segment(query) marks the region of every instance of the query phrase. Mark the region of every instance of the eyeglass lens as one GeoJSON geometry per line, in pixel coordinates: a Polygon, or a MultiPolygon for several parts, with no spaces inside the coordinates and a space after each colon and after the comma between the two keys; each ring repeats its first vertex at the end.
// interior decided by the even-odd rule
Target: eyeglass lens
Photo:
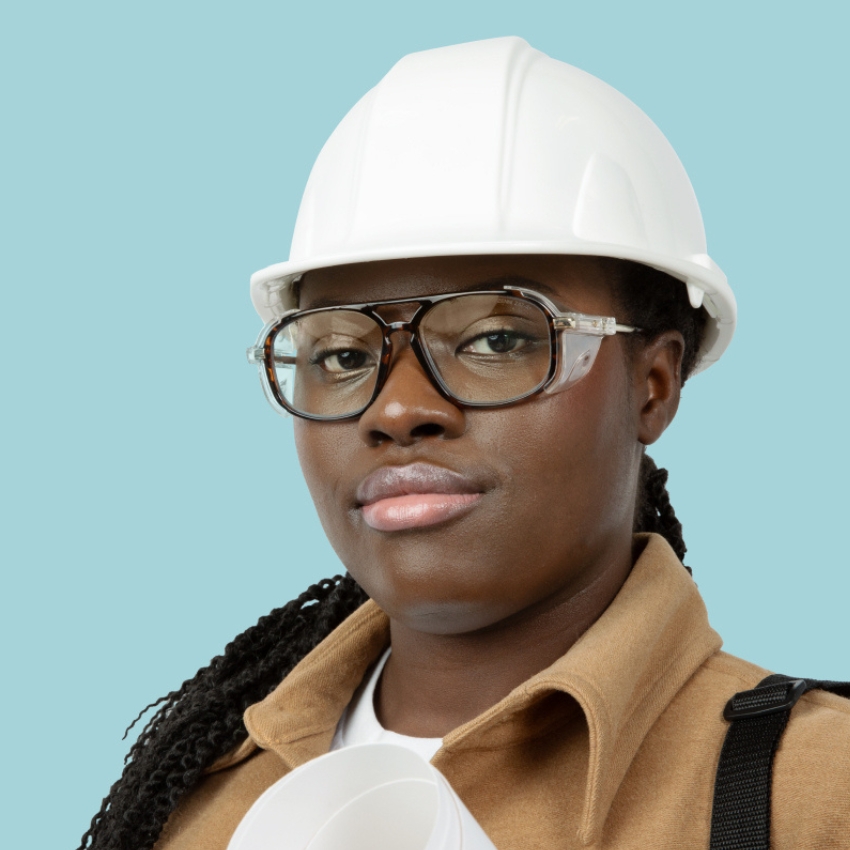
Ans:
{"type": "MultiPolygon", "coordinates": [[[[527,396],[544,384],[551,366],[551,346],[548,316],[533,302],[510,295],[469,293],[435,303],[423,316],[418,329],[419,343],[435,376],[449,394],[463,404],[501,404],[527,396]]],[[[297,316],[278,331],[273,341],[274,370],[279,391],[293,409],[312,416],[333,418],[353,414],[365,408],[373,395],[378,378],[384,335],[376,319],[355,310],[335,309],[297,316]]]]}

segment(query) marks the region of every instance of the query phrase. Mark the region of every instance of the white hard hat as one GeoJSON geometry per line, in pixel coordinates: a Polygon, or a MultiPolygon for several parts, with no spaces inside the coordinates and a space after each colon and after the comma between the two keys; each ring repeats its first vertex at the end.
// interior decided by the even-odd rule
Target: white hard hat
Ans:
{"type": "Polygon", "coordinates": [[[523,39],[508,37],[434,49],[406,56],[348,112],[322,149],[310,175],[297,218],[289,260],[258,271],[251,278],[252,302],[267,323],[296,306],[292,282],[307,270],[356,262],[436,256],[507,254],[556,254],[605,256],[637,261],[671,274],[686,284],[693,307],[704,306],[710,316],[695,372],[717,360],[728,345],[735,327],[736,303],[723,273],[707,254],[702,217],[688,176],[669,142],[645,114],[627,98],[597,78],[531,48],[523,39]]]}

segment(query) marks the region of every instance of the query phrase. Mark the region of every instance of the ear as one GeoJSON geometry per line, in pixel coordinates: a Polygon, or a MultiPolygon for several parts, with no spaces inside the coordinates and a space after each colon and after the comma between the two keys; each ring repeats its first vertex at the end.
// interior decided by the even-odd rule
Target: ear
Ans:
{"type": "Polygon", "coordinates": [[[669,330],[655,337],[634,355],[633,366],[635,413],[637,417],[637,440],[644,445],[650,445],[658,440],[675,416],[679,405],[681,386],[681,367],[684,350],[684,339],[679,331],[669,330]]]}

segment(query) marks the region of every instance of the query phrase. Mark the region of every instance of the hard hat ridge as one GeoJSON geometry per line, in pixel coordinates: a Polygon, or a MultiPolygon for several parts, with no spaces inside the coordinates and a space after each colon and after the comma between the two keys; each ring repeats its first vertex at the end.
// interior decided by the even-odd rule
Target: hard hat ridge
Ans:
{"type": "Polygon", "coordinates": [[[702,304],[714,321],[709,322],[696,371],[718,359],[734,331],[736,304],[722,272],[708,256],[700,210],[684,168],[664,135],[636,105],[599,79],[535,50],[520,38],[501,38],[419,52],[404,57],[346,115],[320,153],[307,184],[295,228],[289,260],[258,272],[252,277],[252,297],[260,315],[267,321],[295,306],[291,282],[309,269],[356,262],[413,257],[498,254],[570,254],[608,256],[638,261],[685,281],[693,307],[702,304]]]}

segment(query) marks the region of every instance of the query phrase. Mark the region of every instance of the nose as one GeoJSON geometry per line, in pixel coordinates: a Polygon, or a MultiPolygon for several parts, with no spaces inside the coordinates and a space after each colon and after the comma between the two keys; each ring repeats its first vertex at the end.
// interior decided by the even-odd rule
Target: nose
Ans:
{"type": "Polygon", "coordinates": [[[394,355],[386,381],[375,400],[360,417],[358,425],[361,438],[371,447],[391,442],[401,446],[410,446],[426,438],[451,439],[463,435],[466,425],[466,416],[464,410],[442,396],[425,371],[408,343],[403,345],[394,355]]]}

